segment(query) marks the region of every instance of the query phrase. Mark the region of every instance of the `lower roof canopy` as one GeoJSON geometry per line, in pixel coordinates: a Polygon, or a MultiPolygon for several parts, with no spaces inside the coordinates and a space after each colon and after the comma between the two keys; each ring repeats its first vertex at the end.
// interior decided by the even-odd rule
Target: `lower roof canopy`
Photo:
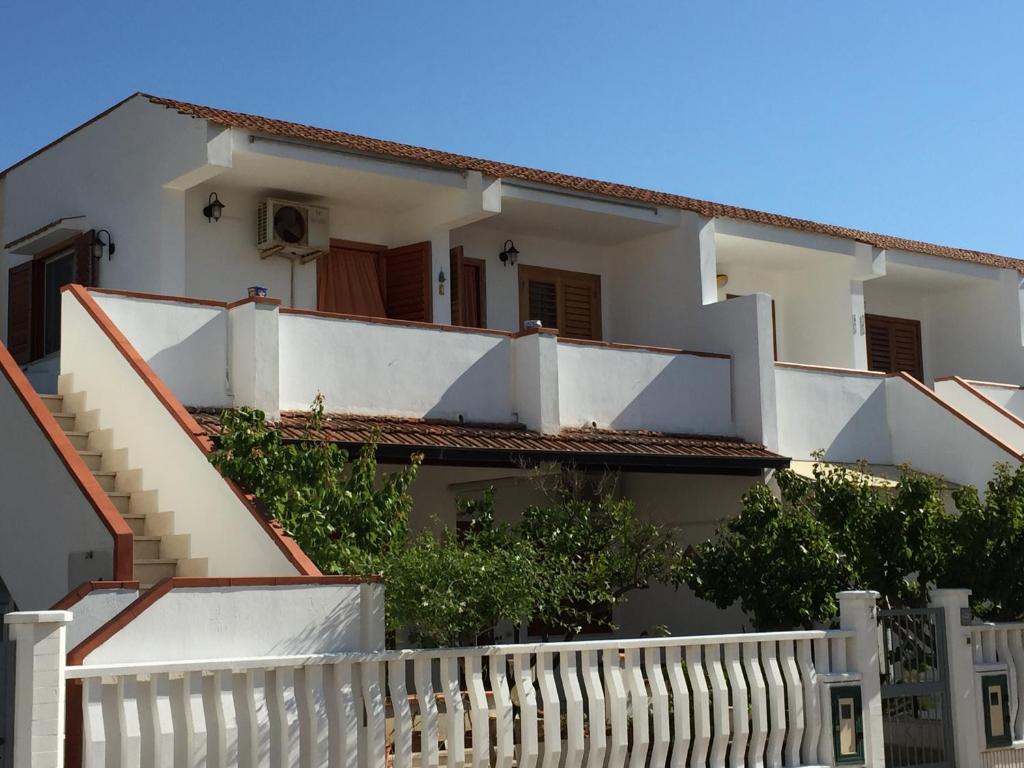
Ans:
{"type": "MultiPolygon", "coordinates": [[[[349,414],[324,414],[320,429],[309,434],[307,411],[288,411],[269,426],[281,431],[284,440],[327,440],[346,448],[357,448],[376,438],[378,443],[377,458],[383,462],[406,462],[414,453],[422,453],[426,465],[515,467],[551,462],[569,464],[579,468],[650,472],[757,475],[764,469],[788,467],[790,460],[759,445],[731,437],[590,429],[564,429],[558,434],[541,434],[517,424],[481,424],[349,414]]],[[[189,409],[209,438],[219,438],[222,410],[194,408],[189,409]]]]}

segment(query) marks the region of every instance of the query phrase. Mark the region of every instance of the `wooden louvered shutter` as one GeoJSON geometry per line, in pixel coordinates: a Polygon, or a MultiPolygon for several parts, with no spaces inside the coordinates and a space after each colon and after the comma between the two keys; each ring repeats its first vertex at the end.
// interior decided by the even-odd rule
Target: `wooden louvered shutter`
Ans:
{"type": "Polygon", "coordinates": [[[520,318],[522,322],[529,320],[540,320],[545,327],[557,328],[560,335],[569,338],[600,340],[602,334],[600,284],[600,275],[526,266],[521,266],[519,270],[520,280],[520,318]]]}
{"type": "Polygon", "coordinates": [[[8,348],[17,363],[28,363],[32,358],[32,324],[33,288],[33,263],[30,261],[9,269],[8,292],[8,348]]]}
{"type": "Polygon", "coordinates": [[[462,313],[463,294],[462,275],[464,260],[462,246],[457,246],[450,249],[450,263],[448,281],[450,288],[451,320],[452,325],[460,326],[464,324],[462,313]]]}
{"type": "Polygon", "coordinates": [[[600,285],[599,276],[595,275],[580,274],[578,275],[563,275],[561,283],[559,331],[560,335],[570,338],[601,340],[600,295],[600,285]]]}
{"type": "Polygon", "coordinates": [[[428,322],[432,322],[431,262],[431,243],[423,242],[381,252],[381,266],[383,277],[384,298],[387,317],[397,319],[428,322]]]}
{"type": "Polygon", "coordinates": [[[919,380],[923,380],[923,366],[920,322],[914,320],[865,314],[866,339],[868,358],[868,367],[872,370],[894,373],[904,371],[910,374],[919,380]]]}
{"type": "Polygon", "coordinates": [[[98,286],[98,279],[99,261],[92,257],[92,247],[96,233],[93,229],[80,235],[73,242],[75,269],[75,275],[74,282],[87,287],[93,287],[98,286]]]}

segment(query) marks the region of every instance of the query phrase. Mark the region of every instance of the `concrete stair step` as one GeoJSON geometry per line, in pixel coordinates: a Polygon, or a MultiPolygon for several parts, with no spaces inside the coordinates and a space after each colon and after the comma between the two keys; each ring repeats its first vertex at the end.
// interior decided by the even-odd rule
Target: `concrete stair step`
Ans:
{"type": "Polygon", "coordinates": [[[79,452],[88,449],[89,441],[89,433],[87,432],[73,430],[69,431],[65,430],[65,433],[69,439],[73,447],[79,452]]]}
{"type": "Polygon", "coordinates": [[[62,395],[44,394],[39,394],[40,397],[51,413],[63,413],[64,399],[62,395]]]}
{"type": "Polygon", "coordinates": [[[132,515],[122,511],[122,516],[132,530],[135,536],[140,536],[145,535],[145,526],[146,516],[142,515],[132,515]]]}
{"type": "Polygon", "coordinates": [[[144,560],[159,560],[161,553],[161,538],[157,536],[134,535],[134,543],[133,558],[135,561],[144,560]]]}
{"type": "Polygon", "coordinates": [[[145,584],[152,584],[166,578],[175,576],[177,571],[177,560],[158,559],[134,560],[134,573],[135,579],[145,584]]]}
{"type": "Polygon", "coordinates": [[[102,465],[103,453],[99,451],[89,450],[77,450],[79,454],[88,468],[95,472],[100,470],[102,465]]]}
{"type": "Polygon", "coordinates": [[[75,430],[76,420],[76,415],[69,413],[53,413],[53,415],[61,429],[66,432],[75,430]]]}
{"type": "Polygon", "coordinates": [[[92,473],[103,490],[109,492],[115,490],[117,473],[111,471],[93,470],[92,473]]]}

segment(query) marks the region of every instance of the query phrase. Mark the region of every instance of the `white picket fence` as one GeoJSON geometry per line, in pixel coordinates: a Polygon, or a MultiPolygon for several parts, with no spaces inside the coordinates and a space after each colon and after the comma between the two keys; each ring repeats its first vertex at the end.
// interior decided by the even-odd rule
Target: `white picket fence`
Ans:
{"type": "MultiPolygon", "coordinates": [[[[79,681],[83,688],[83,762],[88,766],[340,766],[358,768],[450,766],[541,768],[600,766],[720,768],[835,765],[829,685],[859,686],[863,699],[865,764],[881,767],[881,720],[874,593],[843,593],[840,630],[491,646],[487,647],[63,667],[63,617],[18,624],[43,614],[15,614],[13,627],[35,643],[18,642],[19,672],[41,680],[79,681]]],[[[15,768],[59,765],[63,727],[63,684],[37,698],[16,703],[16,728],[30,727],[33,738],[15,744],[15,768]]]]}

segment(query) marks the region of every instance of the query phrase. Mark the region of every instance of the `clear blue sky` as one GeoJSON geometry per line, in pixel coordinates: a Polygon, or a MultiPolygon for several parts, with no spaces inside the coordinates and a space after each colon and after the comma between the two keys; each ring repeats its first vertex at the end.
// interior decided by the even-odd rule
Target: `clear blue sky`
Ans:
{"type": "Polygon", "coordinates": [[[703,2],[491,2],[484,0],[419,2],[138,2],[56,2],[3,2],[0,59],[0,169],[137,90],[207,104],[888,233],[1024,257],[1024,4],[1017,2],[703,2]]]}

